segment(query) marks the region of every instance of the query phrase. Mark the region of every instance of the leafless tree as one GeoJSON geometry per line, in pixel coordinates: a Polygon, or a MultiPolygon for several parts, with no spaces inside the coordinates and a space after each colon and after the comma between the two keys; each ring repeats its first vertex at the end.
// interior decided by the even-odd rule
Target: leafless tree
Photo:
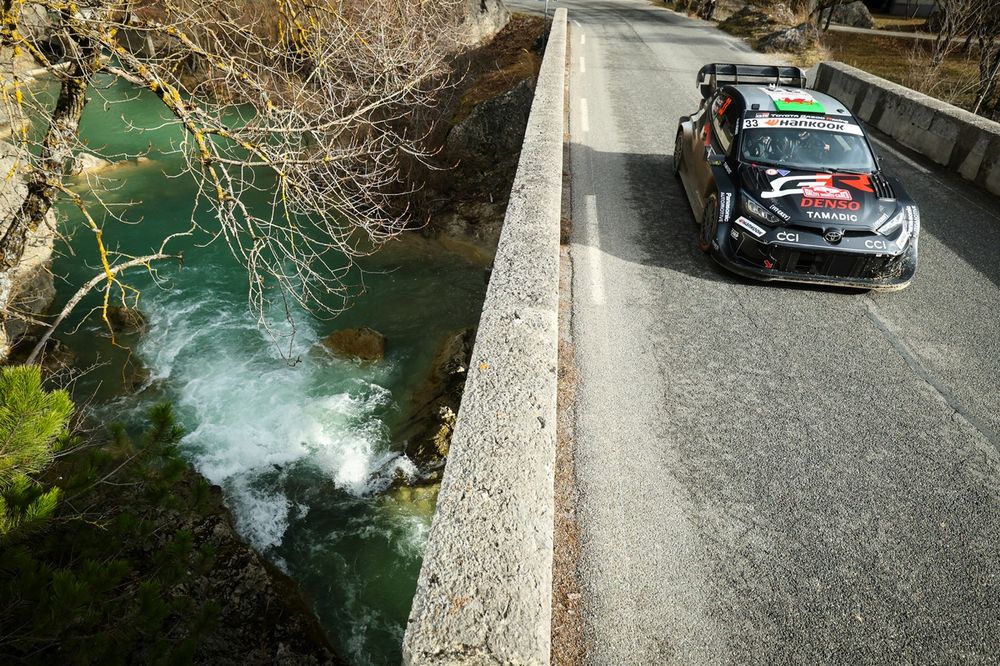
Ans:
{"type": "Polygon", "coordinates": [[[813,13],[817,27],[825,31],[829,29],[835,9],[839,6],[849,4],[854,0],[817,0],[814,4],[813,13]]]}
{"type": "Polygon", "coordinates": [[[936,0],[940,27],[931,52],[930,63],[931,71],[939,68],[946,58],[957,51],[970,54],[972,44],[976,44],[978,56],[978,79],[969,87],[974,89],[974,100],[970,109],[975,113],[994,118],[1000,113],[1000,17],[994,0],[936,0]]]}
{"type": "Polygon", "coordinates": [[[939,67],[946,57],[960,47],[961,37],[971,38],[975,31],[975,27],[979,5],[984,4],[984,0],[935,0],[937,15],[938,29],[931,53],[930,63],[933,69],[939,67]]]}
{"type": "Polygon", "coordinates": [[[27,129],[15,136],[23,155],[11,176],[26,178],[28,192],[0,238],[0,308],[6,307],[11,285],[8,276],[23,254],[28,235],[60,198],[75,203],[79,220],[92,232],[103,271],[82,290],[102,289],[105,303],[134,294],[120,277],[121,270],[170,257],[176,236],[201,233],[226,244],[247,269],[250,307],[260,316],[272,292],[312,309],[332,309],[345,295],[345,262],[374,250],[405,227],[407,187],[400,176],[404,162],[426,158],[430,149],[407,122],[408,113],[433,104],[436,92],[444,85],[459,5],[453,0],[67,0],[0,0],[0,47],[12,56],[27,54],[60,82],[55,105],[35,96],[13,68],[7,75],[0,100],[13,113],[47,120],[47,129],[37,141],[27,129]],[[197,183],[197,208],[211,212],[192,217],[188,230],[164,238],[160,250],[142,258],[117,252],[105,237],[103,221],[121,215],[112,205],[89,204],[68,185],[67,165],[82,150],[78,128],[90,89],[99,73],[154,93],[184,132],[176,151],[185,157],[186,174],[197,183]],[[268,192],[269,204],[262,208],[248,205],[249,193],[268,192]]]}
{"type": "Polygon", "coordinates": [[[976,15],[974,34],[978,45],[979,61],[979,80],[972,112],[996,119],[1000,116],[1000,13],[993,4],[984,0],[980,0],[976,15]]]}

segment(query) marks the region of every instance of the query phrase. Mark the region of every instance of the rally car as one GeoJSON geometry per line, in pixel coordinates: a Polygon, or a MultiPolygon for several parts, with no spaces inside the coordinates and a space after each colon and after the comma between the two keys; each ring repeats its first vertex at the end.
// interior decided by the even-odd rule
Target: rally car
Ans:
{"type": "Polygon", "coordinates": [[[804,71],[796,67],[740,65],[715,63],[702,67],[696,80],[704,98],[698,111],[679,120],[673,162],[700,227],[698,246],[731,271],[755,279],[814,283],[890,291],[907,287],[914,277],[918,259],[919,209],[897,180],[884,174],[863,127],[846,106],[831,96],[807,89],[804,71]]]}

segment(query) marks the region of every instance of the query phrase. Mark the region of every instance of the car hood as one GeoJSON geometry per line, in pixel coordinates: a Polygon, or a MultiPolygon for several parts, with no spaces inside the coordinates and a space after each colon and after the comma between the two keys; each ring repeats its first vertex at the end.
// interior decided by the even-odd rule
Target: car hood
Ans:
{"type": "Polygon", "coordinates": [[[785,222],[821,227],[832,226],[875,230],[894,215],[898,207],[893,189],[882,174],[832,174],[827,172],[781,169],[745,164],[741,168],[741,178],[744,190],[785,222]]]}

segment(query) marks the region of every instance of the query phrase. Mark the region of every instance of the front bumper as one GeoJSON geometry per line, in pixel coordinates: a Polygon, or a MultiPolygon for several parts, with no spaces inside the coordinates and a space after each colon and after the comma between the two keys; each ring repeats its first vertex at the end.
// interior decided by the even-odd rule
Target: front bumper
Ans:
{"type": "Polygon", "coordinates": [[[909,285],[916,272],[918,249],[917,236],[911,236],[901,250],[894,242],[873,233],[849,233],[837,244],[828,243],[818,232],[796,228],[757,228],[766,232],[761,237],[733,223],[720,224],[712,252],[713,258],[727,269],[748,278],[767,281],[783,281],[887,291],[900,290],[909,285]]]}

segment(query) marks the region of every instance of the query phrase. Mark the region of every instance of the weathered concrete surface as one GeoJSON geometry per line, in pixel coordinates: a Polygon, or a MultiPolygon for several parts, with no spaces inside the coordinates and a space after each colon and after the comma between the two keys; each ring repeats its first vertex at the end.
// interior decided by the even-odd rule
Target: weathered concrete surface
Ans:
{"type": "Polygon", "coordinates": [[[944,102],[838,62],[825,62],[818,65],[814,88],[832,95],[844,102],[860,118],[910,148],[951,169],[995,194],[1000,194],[1000,124],[986,119],[944,102]]]}
{"type": "Polygon", "coordinates": [[[550,657],[550,638],[553,530],[553,476],[556,408],[557,330],[559,254],[558,250],[562,181],[563,104],[566,45],[566,10],[556,12],[537,87],[485,304],[461,407],[403,645],[404,664],[548,664],[550,657]]]}

